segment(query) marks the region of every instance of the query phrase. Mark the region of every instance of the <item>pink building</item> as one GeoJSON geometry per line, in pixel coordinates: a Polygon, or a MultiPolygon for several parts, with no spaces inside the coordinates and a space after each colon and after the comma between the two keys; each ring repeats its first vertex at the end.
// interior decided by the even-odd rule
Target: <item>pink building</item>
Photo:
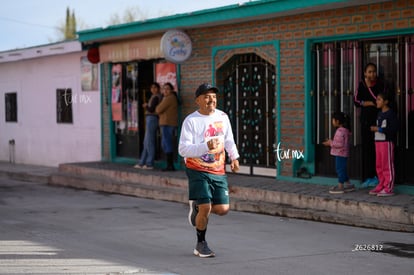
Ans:
{"type": "Polygon", "coordinates": [[[70,41],[15,50],[0,52],[0,161],[50,166],[57,166],[61,163],[70,162],[101,160],[101,131],[99,84],[99,75],[98,66],[87,61],[86,54],[78,41],[70,41]]]}

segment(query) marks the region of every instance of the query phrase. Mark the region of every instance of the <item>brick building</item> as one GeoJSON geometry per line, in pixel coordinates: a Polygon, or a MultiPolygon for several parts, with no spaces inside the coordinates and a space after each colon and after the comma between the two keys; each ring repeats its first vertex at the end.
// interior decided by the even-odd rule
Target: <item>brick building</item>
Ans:
{"type": "MultiPolygon", "coordinates": [[[[165,63],[166,56],[160,48],[160,41],[167,30],[178,29],[186,33],[191,40],[191,58],[175,65],[178,92],[182,101],[180,112],[182,118],[195,109],[194,92],[200,83],[211,82],[220,88],[220,108],[229,113],[241,155],[242,172],[253,175],[275,176],[282,179],[319,183],[335,182],[334,164],[328,149],[320,144],[324,139],[333,136],[334,130],[330,124],[332,112],[340,110],[349,113],[352,118],[353,133],[349,172],[352,179],[360,180],[361,175],[360,140],[358,111],[353,104],[353,96],[361,77],[364,64],[371,62],[377,63],[380,76],[386,80],[395,92],[398,105],[398,115],[401,123],[396,152],[397,179],[400,184],[408,185],[414,183],[414,177],[410,170],[409,159],[414,151],[414,136],[412,132],[414,101],[412,97],[414,77],[414,0],[369,0],[365,1],[311,0],[306,1],[270,0],[249,2],[241,4],[113,26],[79,32],[79,38],[85,47],[98,47],[101,55],[101,68],[103,72],[102,94],[105,98],[103,106],[103,158],[114,161],[131,161],[138,158],[141,141],[137,142],[144,129],[142,118],[138,118],[138,131],[130,137],[118,129],[120,122],[113,123],[110,100],[111,88],[111,73],[116,65],[121,65],[125,74],[131,76],[131,68],[137,71],[137,85],[134,94],[139,107],[150,82],[156,79],[155,65],[165,63]],[[119,148],[118,144],[129,144],[139,144],[134,147],[119,148]]],[[[125,79],[128,87],[136,81],[125,79]]]]}

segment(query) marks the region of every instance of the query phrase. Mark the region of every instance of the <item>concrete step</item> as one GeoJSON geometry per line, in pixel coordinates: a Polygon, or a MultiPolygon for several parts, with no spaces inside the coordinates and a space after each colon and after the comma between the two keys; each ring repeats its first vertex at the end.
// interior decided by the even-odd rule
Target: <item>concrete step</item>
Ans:
{"type": "MultiPolygon", "coordinates": [[[[379,229],[414,232],[414,213],[409,208],[390,204],[381,204],[375,199],[363,193],[354,192],[348,196],[328,196],[325,187],[316,186],[311,189],[303,185],[290,185],[295,191],[289,190],[288,184],[279,185],[276,189],[274,184],[270,184],[255,182],[253,177],[251,182],[245,182],[238,180],[238,176],[232,176],[229,189],[232,207],[235,210],[328,222],[360,226],[379,229]]],[[[188,203],[187,178],[182,171],[171,173],[152,170],[138,170],[128,166],[124,166],[96,164],[85,165],[71,164],[63,164],[59,166],[59,172],[54,174],[50,177],[50,184],[126,195],[184,203],[188,203]]]]}
{"type": "Polygon", "coordinates": [[[47,184],[49,180],[49,174],[35,173],[30,172],[25,172],[9,170],[10,171],[0,171],[0,178],[5,178],[20,181],[30,182],[43,184],[47,184]]]}
{"type": "Polygon", "coordinates": [[[50,176],[49,185],[68,187],[87,190],[117,194],[133,196],[144,198],[178,202],[188,203],[188,193],[183,189],[171,188],[158,186],[156,187],[146,184],[139,183],[123,182],[114,181],[113,179],[102,176],[80,176],[69,173],[60,172],[50,176]]]}
{"type": "MultiPolygon", "coordinates": [[[[401,207],[362,201],[333,198],[328,199],[321,196],[291,193],[283,191],[260,189],[251,187],[239,186],[232,184],[230,188],[231,206],[232,210],[249,212],[327,222],[358,226],[379,229],[409,232],[414,232],[414,214],[401,207]]],[[[146,198],[184,203],[188,204],[187,180],[183,178],[174,178],[143,171],[113,171],[83,167],[73,167],[65,166],[64,169],[59,169],[58,173],[52,174],[49,181],[51,185],[63,186],[146,198]]]]}
{"type": "MultiPolygon", "coordinates": [[[[371,219],[379,223],[389,222],[398,225],[409,225],[414,229],[414,213],[402,207],[385,204],[379,204],[375,202],[371,202],[343,199],[339,197],[326,199],[325,197],[269,190],[257,189],[247,187],[232,186],[230,190],[231,197],[250,202],[253,206],[260,207],[268,203],[280,205],[281,209],[289,207],[299,210],[300,209],[306,211],[326,213],[333,213],[339,216],[345,216],[349,217],[353,220],[360,218],[367,219],[371,219]]],[[[277,211],[277,215],[282,215],[283,213],[277,211]]],[[[259,212],[258,210],[253,212],[259,212]]]]}
{"type": "Polygon", "coordinates": [[[295,218],[339,224],[362,227],[393,231],[410,232],[414,232],[414,225],[410,224],[384,220],[380,220],[375,217],[376,216],[370,217],[360,215],[358,216],[334,212],[323,210],[319,210],[307,208],[298,208],[291,205],[287,205],[278,203],[260,202],[260,203],[249,201],[236,199],[232,199],[231,205],[231,209],[238,211],[264,214],[291,218],[295,218]]]}
{"type": "Polygon", "coordinates": [[[155,173],[150,170],[138,170],[133,168],[127,169],[105,169],[101,168],[67,164],[60,164],[59,167],[59,172],[73,175],[81,177],[101,177],[106,178],[119,183],[138,183],[145,184],[150,186],[174,188],[183,189],[187,189],[187,182],[186,178],[171,177],[170,173],[162,173],[164,172],[155,173]]]}
{"type": "MultiPolygon", "coordinates": [[[[388,230],[408,232],[414,232],[414,196],[406,194],[398,194],[392,197],[382,198],[368,195],[366,189],[340,195],[332,195],[327,192],[327,186],[291,182],[263,177],[254,177],[229,173],[228,175],[231,206],[233,210],[328,222],[388,230]]],[[[12,179],[40,183],[48,183],[58,186],[65,186],[90,190],[184,203],[188,204],[187,178],[184,171],[168,172],[162,172],[158,170],[138,170],[129,165],[106,162],[96,162],[63,164],[58,168],[0,162],[0,179],[12,179]]]]}

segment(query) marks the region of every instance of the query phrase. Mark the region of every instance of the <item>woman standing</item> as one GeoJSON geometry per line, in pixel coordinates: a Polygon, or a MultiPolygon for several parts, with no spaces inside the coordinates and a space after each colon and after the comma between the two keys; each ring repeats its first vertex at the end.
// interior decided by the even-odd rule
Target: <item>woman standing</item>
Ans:
{"type": "Polygon", "coordinates": [[[174,150],[173,139],[173,135],[178,125],[178,100],[177,95],[174,91],[173,85],[168,82],[163,85],[163,98],[159,105],[156,108],[156,112],[159,116],[159,124],[161,129],[162,141],[162,148],[166,156],[167,160],[167,167],[162,171],[175,171],[174,164],[173,166],[174,160],[173,156],[174,150]]]}
{"type": "Polygon", "coordinates": [[[361,108],[360,118],[361,132],[362,165],[362,179],[364,187],[374,186],[378,184],[378,179],[376,173],[376,165],[374,134],[369,127],[375,125],[378,112],[376,102],[377,95],[381,92],[385,91],[385,84],[377,78],[377,66],[372,63],[368,63],[364,69],[364,78],[360,82],[354,98],[355,106],[361,108]]]}
{"type": "Polygon", "coordinates": [[[156,147],[156,135],[159,123],[159,119],[157,114],[155,111],[156,107],[161,101],[162,96],[160,92],[160,85],[156,82],[152,83],[150,90],[152,94],[148,102],[149,103],[143,103],[142,107],[143,107],[145,111],[145,115],[146,127],[143,145],[143,150],[138,164],[134,166],[135,168],[146,169],[153,169],[156,147]]]}

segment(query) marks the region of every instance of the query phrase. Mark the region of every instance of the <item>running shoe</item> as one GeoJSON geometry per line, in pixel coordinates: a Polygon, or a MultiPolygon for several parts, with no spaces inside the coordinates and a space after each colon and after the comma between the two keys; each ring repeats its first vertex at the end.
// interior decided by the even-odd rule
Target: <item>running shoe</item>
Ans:
{"type": "Polygon", "coordinates": [[[375,196],[383,190],[375,188],[369,191],[369,195],[375,195],[375,196]]]}
{"type": "Polygon", "coordinates": [[[215,256],[215,253],[209,248],[207,243],[206,241],[202,241],[197,243],[196,247],[193,252],[194,254],[194,255],[198,256],[202,258],[213,257],[215,256]]]}
{"type": "Polygon", "coordinates": [[[376,177],[366,179],[363,183],[362,183],[360,188],[365,188],[374,187],[378,185],[379,181],[377,177],[375,176],[376,177]]]}
{"type": "Polygon", "coordinates": [[[376,176],[372,178],[371,178],[368,185],[372,187],[374,187],[378,185],[379,181],[377,177],[376,176]]]}

